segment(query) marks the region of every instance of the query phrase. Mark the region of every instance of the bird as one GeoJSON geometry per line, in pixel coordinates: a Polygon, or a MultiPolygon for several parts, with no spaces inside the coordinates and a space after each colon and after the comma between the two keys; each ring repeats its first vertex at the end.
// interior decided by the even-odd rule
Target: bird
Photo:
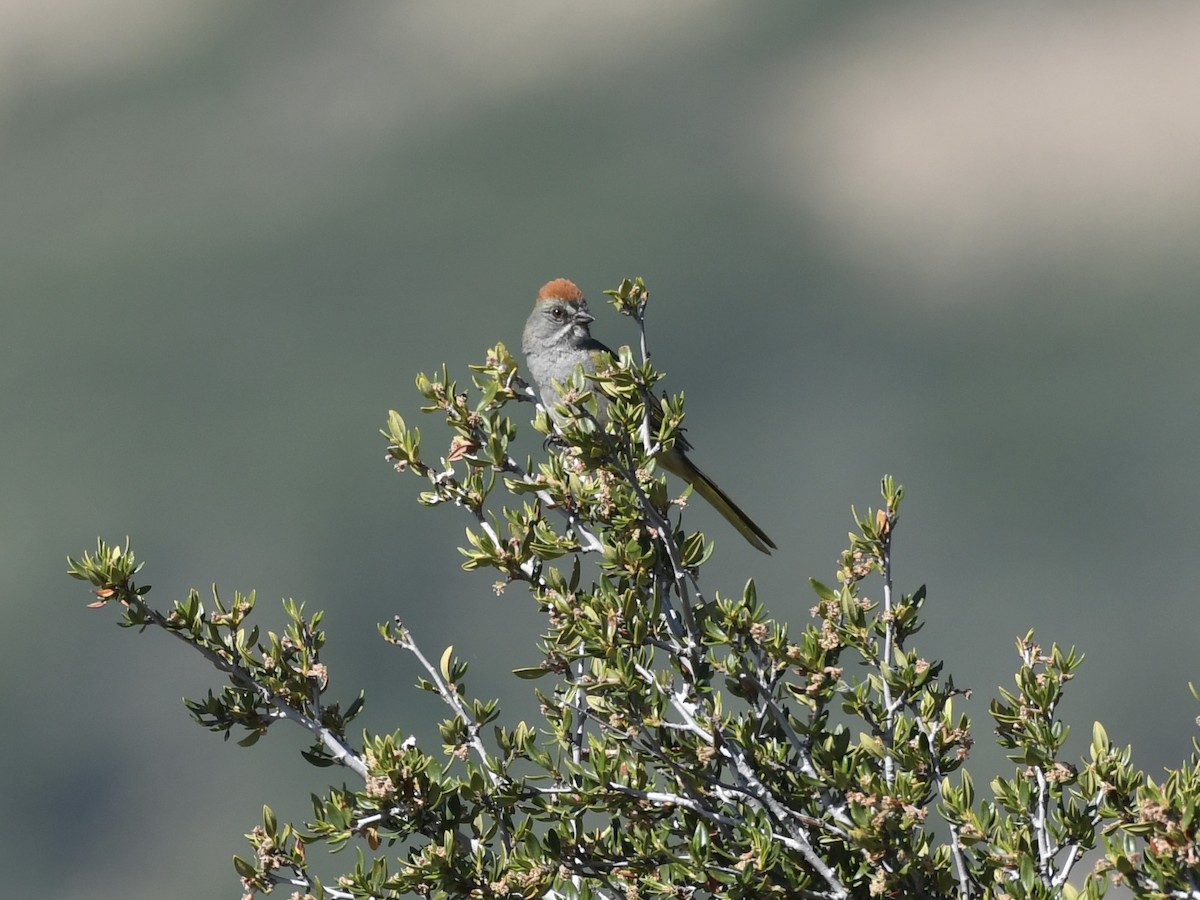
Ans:
{"type": "MultiPolygon", "coordinates": [[[[596,318],[589,312],[583,292],[570,279],[558,278],[547,282],[540,290],[523,330],[522,347],[528,371],[536,383],[542,403],[552,415],[561,398],[560,386],[566,382],[579,365],[586,375],[602,371],[616,356],[611,349],[591,335],[590,327],[596,318]]],[[[672,447],[659,453],[657,460],[662,467],[686,482],[709,503],[756,549],[768,554],[777,547],[771,539],[724,491],[690,459],[687,452],[693,448],[682,434],[677,434],[672,447]]],[[[607,404],[606,398],[600,397],[599,419],[604,422],[607,404]]],[[[651,416],[656,419],[661,416],[656,406],[651,405],[651,416]]]]}

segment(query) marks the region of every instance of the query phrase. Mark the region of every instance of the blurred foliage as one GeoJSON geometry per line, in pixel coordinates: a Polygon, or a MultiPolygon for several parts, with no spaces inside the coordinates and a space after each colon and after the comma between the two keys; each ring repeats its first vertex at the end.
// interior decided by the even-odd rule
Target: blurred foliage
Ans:
{"type": "MultiPolygon", "coordinates": [[[[248,896],[278,887],[315,897],[961,897],[1100,897],[1116,882],[1140,897],[1200,897],[1200,858],[1194,841],[1200,750],[1159,785],[1132,767],[1130,749],[1113,747],[1102,725],[1094,723],[1088,755],[1077,764],[1062,758],[1069,729],[1057,709],[1083,658],[1073,649],[1039,647],[1032,632],[1019,639],[1017,679],[990,704],[998,742],[1017,766],[981,799],[965,765],[975,738],[954,700],[967,692],[915,646],[928,594],[896,592],[890,567],[903,490],[890,476],[882,479],[880,508],[857,514],[832,587],[813,580],[812,623],[795,631],[770,616],[752,580],[737,596],[707,595],[700,576],[713,545],[683,525],[683,498],[672,498],[653,458],[679,436],[683,398],[653,393],[662,375],[649,364],[643,331],[641,354],[623,349],[609,371],[570,379],[555,417],[539,409],[534,427],[547,438],[544,459],[517,461],[508,450],[517,430],[505,407],[535,399],[503,344],[492,348],[465,390],[445,370],[416,378],[427,412],[445,418],[450,440],[431,457],[420,432],[392,411],[384,431],[395,470],[423,480],[422,504],[461,506],[469,517],[464,569],[495,571],[497,594],[520,582],[546,617],[536,665],[515,668],[514,677],[536,681],[542,721],[504,724],[497,702],[467,690],[468,665],[448,646],[435,663],[399,619],[379,627],[384,641],[412,655],[423,672],[417,685],[442,699],[441,748],[424,748],[403,729],[353,738],[347,728],[364,706],[362,693],[345,706],[328,700],[321,617],[288,600],[281,634],[252,627],[253,594],[205,605],[196,591],[163,612],[150,605],[130,547],[105,544],[69,563],[69,573],[94,587],[96,608],[118,603],[125,627],[162,629],[196,649],[229,678],[222,692],[187,702],[197,723],[250,745],[280,719],[300,724],[313,740],[304,756],[317,766],[342,765],[355,780],[313,796],[310,821],[282,824],[268,807],[248,838],[255,853],[233,861],[248,896]],[[308,849],[320,844],[356,852],[333,880],[319,873],[308,849]],[[1084,853],[1098,847],[1104,853],[1095,869],[1068,881],[1084,853]],[[597,393],[612,403],[607,425],[597,419],[597,393]]],[[[640,279],[609,293],[617,309],[643,324],[648,295],[640,279]]]]}

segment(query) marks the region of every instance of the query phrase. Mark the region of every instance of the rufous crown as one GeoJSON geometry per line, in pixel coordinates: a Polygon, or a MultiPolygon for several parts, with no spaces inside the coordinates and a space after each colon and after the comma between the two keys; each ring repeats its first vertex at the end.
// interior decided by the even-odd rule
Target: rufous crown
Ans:
{"type": "Polygon", "coordinates": [[[571,301],[584,301],[584,295],[575,283],[565,278],[557,278],[545,284],[538,293],[537,297],[538,301],[552,298],[571,301]]]}

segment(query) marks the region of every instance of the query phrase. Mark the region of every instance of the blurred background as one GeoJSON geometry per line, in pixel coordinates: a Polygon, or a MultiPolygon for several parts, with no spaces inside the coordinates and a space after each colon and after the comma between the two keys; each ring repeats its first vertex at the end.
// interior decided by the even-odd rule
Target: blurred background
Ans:
{"type": "MultiPolygon", "coordinates": [[[[238,897],[231,862],[265,802],[295,818],[338,772],[304,765],[305,735],[282,725],[250,751],[192,725],[180,700],[221,686],[215,671],[164,635],[125,633],[65,571],[64,556],[129,535],[160,605],[195,588],[257,589],[263,627],[280,627],[282,596],[326,610],[333,697],[368,691],[364,727],[428,734],[443,708],[413,689],[415,662],[379,641],[374,624],[400,613],[431,657],[451,642],[472,665],[471,688],[502,697],[509,722],[536,714],[530,686],[507,673],[535,661],[540,617],[520,588],[494,597],[491,576],[460,571],[461,511],[417,506],[418,481],[393,474],[378,432],[390,407],[418,422],[414,376],[446,362],[460,379],[499,340],[515,349],[537,287],[554,276],[574,278],[594,302],[598,336],[613,345],[635,341],[633,328],[601,301],[623,276],[644,275],[651,289],[650,346],[671,390],[686,390],[693,455],[773,536],[782,552],[762,558],[701,503],[687,517],[719,542],[706,588],[735,593],[751,575],[776,616],[803,625],[814,602],[807,577],[832,581],[853,505],[875,505],[884,472],[908,489],[895,549],[899,588],[930,587],[921,651],[974,691],[976,785],[1012,767],[992,745],[986,701],[1013,678],[1015,637],[1030,629],[1089,655],[1064,707],[1078,755],[1096,718],[1153,775],[1186,759],[1195,730],[1195,538],[1200,255],[1200,117],[1195,116],[1200,8],[1190,5],[799,2],[749,7],[706,0],[567,4],[546,0],[471,5],[8,0],[0,9],[0,489],[5,626],[0,637],[0,716],[7,726],[0,864],[11,895],[74,898],[238,897]]],[[[431,453],[443,431],[421,420],[431,453]]],[[[520,450],[541,452],[525,427],[520,450]]]]}

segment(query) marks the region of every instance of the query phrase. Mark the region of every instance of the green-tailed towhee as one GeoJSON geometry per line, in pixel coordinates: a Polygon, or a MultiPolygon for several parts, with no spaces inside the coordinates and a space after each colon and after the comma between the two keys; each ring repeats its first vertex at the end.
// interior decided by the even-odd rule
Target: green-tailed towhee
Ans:
{"type": "MultiPolygon", "coordinates": [[[[560,277],[542,286],[523,332],[522,348],[529,371],[537,384],[543,404],[552,414],[560,396],[557,385],[564,383],[579,365],[585,373],[594,373],[607,367],[615,355],[608,347],[591,337],[589,325],[595,320],[588,310],[584,296],[575,283],[560,277]]],[[[767,534],[723,492],[720,487],[691,462],[686,453],[692,446],[679,433],[672,448],[658,456],[657,461],[665,469],[686,481],[744,536],[751,545],[766,554],[777,547],[767,534]]],[[[598,394],[600,421],[605,419],[607,400],[598,394]]],[[[651,415],[656,418],[657,407],[651,405],[651,415]]]]}

